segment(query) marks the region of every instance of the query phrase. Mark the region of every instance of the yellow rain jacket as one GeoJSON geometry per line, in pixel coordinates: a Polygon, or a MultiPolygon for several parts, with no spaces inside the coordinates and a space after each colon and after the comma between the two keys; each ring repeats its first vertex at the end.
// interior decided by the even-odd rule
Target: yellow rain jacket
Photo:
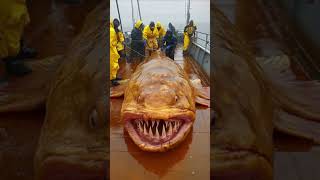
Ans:
{"type": "Polygon", "coordinates": [[[117,51],[120,51],[124,49],[124,47],[123,43],[125,39],[124,36],[123,32],[119,31],[117,34],[118,40],[117,47],[117,51]]]}
{"type": "Polygon", "coordinates": [[[189,47],[190,41],[190,37],[192,37],[192,36],[196,30],[197,29],[195,25],[191,26],[187,25],[184,30],[184,42],[183,51],[187,51],[189,47]]]}
{"type": "Polygon", "coordinates": [[[120,57],[119,52],[118,54],[117,48],[118,40],[117,35],[112,22],[110,22],[110,80],[112,80],[116,78],[117,72],[119,68],[118,60],[120,57]]]}
{"type": "Polygon", "coordinates": [[[147,39],[147,48],[152,49],[158,49],[158,44],[157,39],[159,35],[158,36],[158,32],[156,26],[152,32],[150,28],[148,24],[145,28],[144,28],[143,33],[143,37],[146,41],[147,39]]]}
{"type": "Polygon", "coordinates": [[[24,29],[25,26],[30,22],[30,18],[27,9],[25,0],[0,0],[0,59],[10,56],[15,56],[19,53],[20,47],[20,42],[24,29]]]}
{"type": "Polygon", "coordinates": [[[156,28],[160,27],[160,30],[156,29],[158,30],[158,37],[156,38],[161,38],[165,36],[166,32],[166,31],[163,26],[162,26],[160,22],[157,22],[156,24],[156,28]]]}
{"type": "Polygon", "coordinates": [[[143,31],[143,35],[144,39],[147,39],[145,40],[150,39],[157,38],[158,36],[158,32],[156,28],[155,27],[153,31],[152,32],[149,26],[148,24],[144,29],[143,31]]]}

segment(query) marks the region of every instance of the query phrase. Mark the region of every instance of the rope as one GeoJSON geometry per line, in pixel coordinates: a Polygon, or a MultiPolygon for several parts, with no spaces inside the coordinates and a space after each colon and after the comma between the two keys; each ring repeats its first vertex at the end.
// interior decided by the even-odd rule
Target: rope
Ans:
{"type": "Polygon", "coordinates": [[[131,51],[133,51],[143,57],[145,58],[148,57],[142,54],[137,51],[136,51],[129,47],[129,44],[125,43],[124,43],[126,45],[126,49],[127,48],[131,51]]]}
{"type": "MultiPolygon", "coordinates": [[[[129,44],[125,43],[123,43],[127,46],[125,47],[129,49],[129,50],[134,52],[145,58],[149,56],[146,56],[142,54],[137,51],[132,49],[132,48],[129,47],[129,44]]],[[[148,48],[148,50],[150,50],[155,51],[159,49],[155,49],[151,48],[152,49],[148,48]]]]}

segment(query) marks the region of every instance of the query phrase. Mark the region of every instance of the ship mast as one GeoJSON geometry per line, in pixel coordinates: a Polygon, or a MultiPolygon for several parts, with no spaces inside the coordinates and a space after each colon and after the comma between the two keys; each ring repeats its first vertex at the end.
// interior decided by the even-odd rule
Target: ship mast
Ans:
{"type": "Polygon", "coordinates": [[[188,0],[187,9],[187,17],[186,24],[189,24],[190,18],[190,0],[188,0]]]}

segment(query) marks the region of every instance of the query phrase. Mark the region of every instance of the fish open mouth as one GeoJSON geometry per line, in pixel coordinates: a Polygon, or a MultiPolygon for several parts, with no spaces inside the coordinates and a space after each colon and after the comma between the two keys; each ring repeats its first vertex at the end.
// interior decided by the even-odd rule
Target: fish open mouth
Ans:
{"type": "Polygon", "coordinates": [[[166,120],[160,119],[147,120],[141,119],[131,119],[125,121],[125,127],[128,132],[130,136],[133,140],[142,150],[156,152],[162,152],[167,150],[173,147],[185,139],[186,135],[188,134],[190,130],[192,125],[192,121],[188,119],[170,119],[166,120]]]}

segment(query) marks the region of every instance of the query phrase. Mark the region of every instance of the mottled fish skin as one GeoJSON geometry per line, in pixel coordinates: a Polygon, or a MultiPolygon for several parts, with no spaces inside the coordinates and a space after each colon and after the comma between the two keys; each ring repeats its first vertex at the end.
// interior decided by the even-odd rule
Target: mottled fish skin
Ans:
{"type": "Polygon", "coordinates": [[[195,90],[189,80],[187,75],[180,66],[170,59],[156,52],[150,58],[138,66],[131,77],[124,94],[124,99],[121,111],[121,115],[124,125],[130,136],[140,149],[147,151],[160,152],[166,151],[174,147],[185,139],[190,130],[195,119],[195,90]],[[143,123],[140,127],[139,122],[135,132],[128,124],[137,120],[143,123]],[[156,143],[160,141],[165,141],[162,143],[152,144],[147,140],[143,140],[143,137],[148,138],[156,143]],[[172,139],[167,144],[165,140],[171,137],[178,137],[172,139]],[[149,121],[153,128],[154,126],[153,133],[149,128],[149,121]],[[188,122],[182,123],[182,120],[187,120],[188,122]],[[141,131],[141,135],[139,135],[139,131],[141,131]],[[173,136],[175,132],[177,135],[173,136]]]}

